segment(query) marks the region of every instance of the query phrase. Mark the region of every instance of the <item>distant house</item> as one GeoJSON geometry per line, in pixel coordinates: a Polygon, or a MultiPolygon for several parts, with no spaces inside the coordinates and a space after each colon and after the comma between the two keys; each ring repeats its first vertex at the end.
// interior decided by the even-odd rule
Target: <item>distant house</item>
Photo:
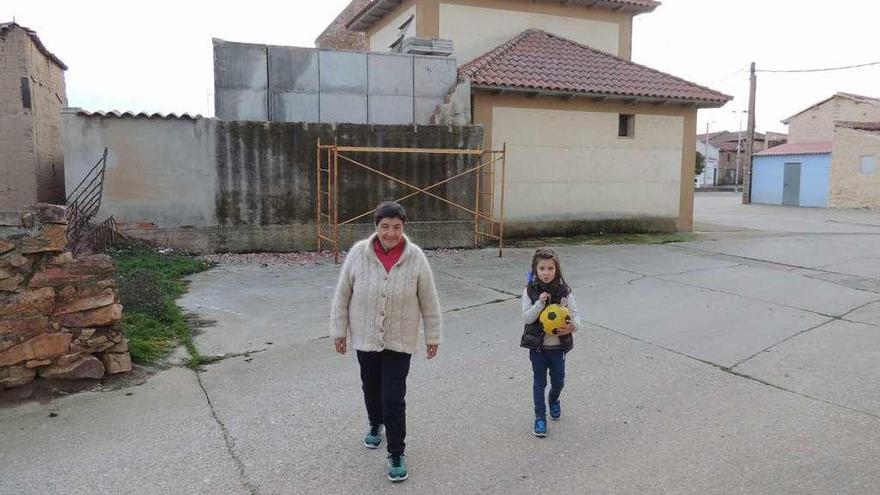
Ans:
{"type": "MultiPolygon", "coordinates": [[[[743,184],[745,161],[745,131],[739,132],[724,131],[697,135],[696,146],[698,151],[707,157],[704,172],[697,176],[697,187],[707,187],[743,184]],[[705,149],[708,143],[708,156],[705,149]]],[[[763,133],[755,132],[754,150],[759,151],[785,143],[788,135],[774,132],[763,133]]]]}
{"type": "MultiPolygon", "coordinates": [[[[661,3],[653,0],[618,0],[550,2],[527,0],[372,0],[345,25],[348,30],[364,32],[370,51],[393,51],[402,44],[401,37],[452,42],[453,55],[459,63],[459,81],[471,83],[473,123],[484,125],[486,149],[507,148],[506,232],[535,234],[603,230],[688,230],[692,229],[696,121],[697,109],[723,106],[731,97],[631,61],[634,17],[657,9],[661,3]]],[[[500,174],[495,173],[495,209],[499,207],[500,174]]]]}
{"type": "Polygon", "coordinates": [[[47,49],[34,31],[13,22],[0,23],[0,210],[14,210],[38,202],[63,203],[65,197],[61,124],[61,110],[67,103],[64,75],[67,66],[47,49]]]}
{"type": "Polygon", "coordinates": [[[860,122],[838,121],[835,125],[828,206],[839,207],[880,208],[880,173],[878,173],[878,160],[880,160],[880,122],[860,122]]]}
{"type": "Polygon", "coordinates": [[[830,141],[833,135],[835,121],[854,121],[863,122],[880,121],[880,98],[857,95],[849,93],[840,92],[811,106],[783,120],[784,124],[788,125],[789,143],[804,143],[830,141]]]}
{"type": "Polygon", "coordinates": [[[877,175],[876,162],[880,154],[880,147],[877,143],[880,136],[880,99],[846,93],[837,93],[782,121],[789,125],[788,144],[754,154],[752,178],[752,202],[770,204],[819,207],[863,207],[880,208],[880,179],[877,175]]]}

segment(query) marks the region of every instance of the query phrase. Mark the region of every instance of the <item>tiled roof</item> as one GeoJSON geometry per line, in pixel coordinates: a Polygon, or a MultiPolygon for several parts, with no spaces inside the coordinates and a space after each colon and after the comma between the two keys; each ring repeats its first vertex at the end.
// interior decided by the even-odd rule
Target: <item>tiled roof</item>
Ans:
{"type": "Polygon", "coordinates": [[[848,128],[858,130],[874,132],[880,132],[880,122],[865,122],[843,121],[836,121],[834,126],[848,128]]]}
{"type": "Polygon", "coordinates": [[[529,29],[495,49],[460,67],[459,77],[469,77],[474,88],[512,89],[556,94],[581,95],[650,101],[670,101],[680,103],[694,103],[706,107],[719,107],[729,101],[732,97],[699,85],[540,30],[529,29]]]}
{"type": "MultiPolygon", "coordinates": [[[[404,0],[372,0],[362,9],[346,24],[346,28],[357,31],[364,31],[377,22],[400,5],[404,0]]],[[[661,5],[661,1],[649,0],[567,0],[564,4],[588,7],[631,11],[637,14],[651,12],[661,5]]]]}
{"type": "Polygon", "coordinates": [[[791,143],[779,145],[757,153],[753,156],[771,156],[794,155],[825,154],[831,153],[832,149],[832,141],[822,141],[824,142],[800,143],[791,143]]]}
{"type": "Polygon", "coordinates": [[[72,113],[88,117],[105,118],[122,118],[145,119],[183,120],[198,120],[204,118],[201,114],[191,115],[187,113],[178,114],[174,113],[167,114],[140,112],[137,113],[129,111],[120,112],[115,110],[106,112],[102,111],[96,111],[92,112],[79,108],[72,107],[63,109],[63,113],[72,113]]]}
{"type": "Polygon", "coordinates": [[[62,62],[59,58],[49,51],[38,37],[35,31],[20,25],[14,22],[6,22],[4,23],[0,23],[0,36],[5,36],[8,31],[14,28],[22,29],[31,39],[32,41],[41,53],[56,64],[63,70],[67,70],[68,66],[62,62]]]}
{"type": "Polygon", "coordinates": [[[867,104],[880,107],[880,98],[871,97],[849,93],[843,92],[837,92],[832,96],[812,105],[809,107],[783,120],[781,123],[788,124],[790,120],[808,111],[818,107],[836,98],[843,98],[859,103],[867,104]]]}

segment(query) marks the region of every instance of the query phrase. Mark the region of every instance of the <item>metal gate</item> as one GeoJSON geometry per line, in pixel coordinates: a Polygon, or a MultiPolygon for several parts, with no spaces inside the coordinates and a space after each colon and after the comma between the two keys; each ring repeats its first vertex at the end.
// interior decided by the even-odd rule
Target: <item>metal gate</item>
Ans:
{"type": "Polygon", "coordinates": [[[316,237],[318,250],[322,250],[325,243],[332,244],[336,263],[339,256],[339,228],[375,213],[375,208],[343,220],[339,218],[340,197],[344,197],[339,188],[342,163],[366,170],[371,173],[414,190],[410,193],[392,200],[398,202],[421,194],[434,198],[455,208],[468,212],[474,219],[474,245],[479,246],[488,239],[498,241],[499,257],[503,256],[504,230],[504,207],[506,183],[506,144],[501,150],[461,149],[358,147],[333,145],[322,145],[319,138],[317,142],[316,173],[316,237]],[[479,164],[438,182],[423,187],[412,184],[403,179],[381,171],[374,167],[350,158],[349,153],[424,154],[461,155],[479,158],[479,164]],[[435,194],[430,190],[470,174],[475,174],[474,209],[435,194]],[[499,203],[497,216],[495,210],[495,165],[500,163],[499,203]]]}

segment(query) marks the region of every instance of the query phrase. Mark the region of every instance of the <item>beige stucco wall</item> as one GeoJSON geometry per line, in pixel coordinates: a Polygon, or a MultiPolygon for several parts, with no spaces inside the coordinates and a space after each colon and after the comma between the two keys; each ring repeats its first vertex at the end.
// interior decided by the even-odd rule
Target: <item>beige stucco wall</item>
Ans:
{"type": "MultiPolygon", "coordinates": [[[[390,51],[390,45],[399,37],[400,33],[399,26],[411,16],[416,14],[416,6],[412,5],[408,6],[401,9],[383,19],[382,27],[373,32],[369,36],[369,47],[370,51],[381,52],[386,52],[390,51]]],[[[410,33],[415,34],[416,19],[414,19],[410,27],[410,33]]]]}
{"type": "MultiPolygon", "coordinates": [[[[551,222],[667,218],[679,231],[692,229],[694,137],[696,110],[691,108],[669,108],[546,98],[532,98],[478,94],[474,119],[488,128],[489,146],[498,149],[506,143],[508,153],[505,216],[509,222],[551,222]],[[617,138],[618,113],[636,113],[635,138],[617,138]]],[[[500,174],[496,168],[496,213],[500,199],[500,174]]]]}
{"type": "Polygon", "coordinates": [[[834,122],[839,120],[848,121],[880,121],[880,106],[856,102],[845,98],[837,97],[817,107],[806,111],[792,118],[789,122],[789,143],[799,143],[831,141],[834,133],[834,122]]]}
{"type": "MultiPolygon", "coordinates": [[[[621,25],[615,20],[607,17],[603,20],[579,17],[592,10],[580,8],[576,10],[571,8],[566,11],[556,11],[552,14],[534,10],[527,11],[511,9],[507,6],[479,6],[455,4],[443,2],[439,7],[439,37],[453,40],[455,55],[460,63],[465,63],[480,55],[497,47],[527,29],[540,29],[590,46],[615,55],[621,55],[621,25]]],[[[531,3],[538,6],[545,5],[540,3],[531,3]]]]}
{"type": "Polygon", "coordinates": [[[861,207],[880,208],[880,133],[863,131],[839,127],[835,129],[829,193],[829,206],[834,207],[861,208],[861,207]],[[861,174],[860,165],[861,156],[873,156],[878,169],[871,175],[861,174]]]}

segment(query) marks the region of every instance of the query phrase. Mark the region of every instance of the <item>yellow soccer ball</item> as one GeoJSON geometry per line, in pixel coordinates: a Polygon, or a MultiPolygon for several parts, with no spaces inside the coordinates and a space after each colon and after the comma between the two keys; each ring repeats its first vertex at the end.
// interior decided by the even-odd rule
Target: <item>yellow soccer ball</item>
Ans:
{"type": "Polygon", "coordinates": [[[569,309],[563,306],[556,304],[550,304],[544,309],[539,318],[544,331],[548,335],[557,335],[559,329],[560,329],[571,322],[571,315],[569,309]]]}

